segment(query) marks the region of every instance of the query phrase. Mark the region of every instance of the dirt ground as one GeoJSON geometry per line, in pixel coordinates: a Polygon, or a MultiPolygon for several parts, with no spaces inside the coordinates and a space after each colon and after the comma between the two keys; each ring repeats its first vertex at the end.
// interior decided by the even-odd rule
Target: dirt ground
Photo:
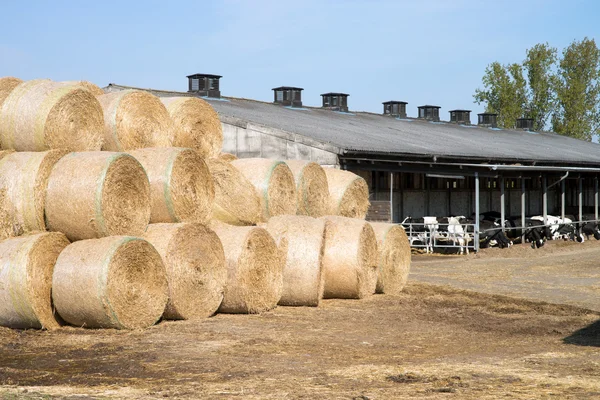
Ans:
{"type": "Polygon", "coordinates": [[[129,398],[360,399],[585,399],[600,398],[600,311],[592,293],[598,294],[600,269],[593,261],[600,258],[600,241],[576,247],[558,244],[536,251],[525,248],[486,251],[464,257],[414,256],[411,282],[400,296],[376,295],[364,300],[325,300],[320,308],[281,307],[261,315],[220,315],[201,321],[163,322],[145,331],[88,330],[68,327],[54,332],[22,331],[0,328],[0,399],[28,398],[129,398]],[[570,300],[569,293],[581,293],[570,300]]]}

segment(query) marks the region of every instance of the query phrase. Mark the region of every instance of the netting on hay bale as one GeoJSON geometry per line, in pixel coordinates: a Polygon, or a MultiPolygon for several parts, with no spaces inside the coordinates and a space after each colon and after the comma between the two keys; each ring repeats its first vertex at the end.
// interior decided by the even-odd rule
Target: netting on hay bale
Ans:
{"type": "Polygon", "coordinates": [[[330,197],[330,214],[354,218],[364,219],[370,206],[368,185],[363,178],[351,172],[332,168],[324,168],[327,177],[330,197]]]}
{"type": "Polygon", "coordinates": [[[95,96],[99,96],[104,94],[104,92],[100,87],[93,83],[88,81],[82,80],[80,81],[64,81],[60,83],[62,83],[79,86],[89,91],[95,96]]]}
{"type": "Polygon", "coordinates": [[[13,77],[4,77],[0,79],[0,111],[5,99],[9,96],[13,89],[23,82],[21,79],[13,77]]]}
{"type": "Polygon", "coordinates": [[[320,217],[329,214],[330,206],[329,189],[326,175],[324,170],[318,163],[299,160],[287,160],[286,163],[292,172],[294,176],[296,184],[297,200],[297,215],[308,215],[314,217],[320,217]]]}
{"type": "Polygon", "coordinates": [[[379,261],[379,271],[376,289],[376,293],[396,294],[400,293],[406,284],[410,270],[411,260],[411,251],[408,238],[403,227],[397,224],[381,223],[371,223],[378,241],[379,261]]]}

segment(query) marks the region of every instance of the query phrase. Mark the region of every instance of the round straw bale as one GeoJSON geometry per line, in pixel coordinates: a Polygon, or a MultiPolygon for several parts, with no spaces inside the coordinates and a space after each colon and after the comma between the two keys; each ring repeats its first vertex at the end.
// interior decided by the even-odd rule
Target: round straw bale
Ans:
{"type": "Polygon", "coordinates": [[[203,159],[193,149],[173,148],[148,148],[136,150],[130,152],[142,165],[146,171],[150,183],[151,197],[151,212],[150,223],[171,222],[197,222],[206,223],[210,218],[215,195],[213,180],[203,159]]]}
{"type": "Polygon", "coordinates": [[[297,215],[307,215],[315,217],[320,217],[328,214],[330,206],[329,191],[327,177],[323,168],[318,163],[299,160],[287,160],[286,162],[293,174],[296,182],[297,202],[297,215]]]}
{"type": "Polygon", "coordinates": [[[150,186],[145,171],[139,162],[129,154],[106,152],[70,153],[58,161],[52,170],[48,182],[45,206],[46,222],[48,230],[64,232],[71,241],[115,235],[142,235],[148,224],[150,216],[150,186]]]}
{"type": "Polygon", "coordinates": [[[330,213],[333,215],[338,215],[347,217],[364,219],[370,206],[368,185],[363,178],[351,172],[332,168],[324,168],[327,178],[330,197],[330,213]]]}
{"type": "Polygon", "coordinates": [[[67,246],[57,259],[52,280],[52,299],[59,315],[69,324],[90,328],[106,328],[127,329],[146,328],[157,322],[162,315],[168,300],[168,287],[165,268],[160,255],[152,245],[144,239],[126,236],[112,236],[104,238],[79,241],[67,246]]]}
{"type": "Polygon", "coordinates": [[[285,240],[283,251],[287,250],[286,262],[283,271],[283,289],[281,298],[278,304],[285,306],[318,306],[323,294],[324,284],[321,265],[324,247],[325,221],[306,216],[294,216],[284,215],[270,218],[265,227],[279,245],[285,240]]]}
{"type": "Polygon", "coordinates": [[[59,159],[65,155],[67,151],[59,150],[51,150],[44,152],[15,152],[7,155],[0,160],[0,190],[4,190],[5,194],[12,205],[14,215],[13,219],[21,228],[25,232],[46,230],[44,211],[47,184],[50,172],[59,159]]]}
{"type": "Polygon", "coordinates": [[[88,81],[83,80],[81,81],[63,81],[62,83],[73,85],[76,85],[88,90],[89,91],[95,96],[99,96],[104,94],[104,92],[100,87],[93,83],[88,81]]]}
{"type": "Polygon", "coordinates": [[[257,227],[244,227],[232,226],[221,223],[211,223],[211,228],[218,234],[224,249],[228,276],[223,299],[218,311],[222,313],[258,313],[272,309],[276,306],[281,297],[283,285],[283,272],[284,258],[273,238],[265,229],[257,227]]]}
{"type": "Polygon", "coordinates": [[[16,87],[23,82],[21,79],[13,77],[4,77],[0,79],[0,110],[5,100],[13,90],[16,87]]]}
{"type": "Polygon", "coordinates": [[[228,162],[223,161],[216,159],[207,159],[206,162],[214,182],[215,194],[215,200],[213,204],[213,218],[234,225],[253,225],[259,221],[261,213],[261,205],[260,200],[252,183],[240,172],[228,162]]]}
{"type": "Polygon", "coordinates": [[[175,133],[175,127],[165,107],[159,98],[147,92],[139,90],[124,90],[124,91],[108,93],[98,97],[104,111],[105,124],[104,129],[104,143],[103,150],[112,151],[121,151],[133,149],[152,147],[169,147],[173,145],[173,137],[175,133]]]}
{"type": "Polygon", "coordinates": [[[231,162],[238,159],[238,157],[230,153],[221,153],[215,158],[219,158],[217,159],[228,162],[231,162]]]}
{"type": "Polygon", "coordinates": [[[407,236],[403,227],[397,224],[381,223],[371,223],[378,242],[378,249],[379,271],[376,289],[376,293],[397,294],[402,291],[407,282],[411,263],[411,250],[407,236]]]}
{"type": "Polygon", "coordinates": [[[162,257],[166,270],[169,289],[169,300],[162,318],[167,319],[192,319],[205,318],[214,314],[222,302],[224,289],[227,278],[227,272],[223,247],[219,238],[214,231],[203,225],[195,223],[183,223],[179,224],[150,224],[143,237],[153,245],[162,257]]]}
{"type": "Polygon", "coordinates": [[[62,233],[50,233],[44,232],[5,240],[0,243],[0,326],[23,329],[30,328],[37,328],[56,329],[61,325],[54,312],[51,296],[52,275],[55,263],[60,252],[70,243],[62,233]]]}
{"type": "Polygon", "coordinates": [[[266,159],[256,158],[240,159],[232,161],[231,164],[239,170],[255,187],[261,203],[262,217],[262,221],[266,221],[273,216],[296,214],[296,193],[294,177],[288,166],[284,162],[266,159]]]}
{"type": "Polygon", "coordinates": [[[325,240],[325,247],[323,259],[324,289],[324,298],[346,298],[359,299],[374,293],[376,288],[378,263],[377,241],[374,231],[370,224],[363,220],[336,216],[321,217],[327,221],[325,240]]]}
{"type": "Polygon", "coordinates": [[[217,113],[210,104],[203,100],[195,97],[163,97],[159,100],[165,105],[176,128],[176,133],[174,138],[173,145],[179,147],[186,147],[195,149],[203,157],[208,158],[217,156],[221,152],[223,141],[223,136],[221,123],[217,113]]]}
{"type": "Polygon", "coordinates": [[[0,113],[0,140],[2,148],[20,151],[42,151],[61,148],[75,151],[100,150],[102,143],[102,129],[104,121],[101,105],[93,94],[77,85],[72,85],[46,80],[33,80],[24,82],[16,87],[5,100],[0,113]]]}

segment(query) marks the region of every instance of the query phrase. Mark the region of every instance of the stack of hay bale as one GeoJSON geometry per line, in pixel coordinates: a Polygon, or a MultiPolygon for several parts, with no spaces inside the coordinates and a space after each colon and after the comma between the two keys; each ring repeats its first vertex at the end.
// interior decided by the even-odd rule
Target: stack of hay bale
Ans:
{"type": "Polygon", "coordinates": [[[323,168],[314,162],[241,159],[221,152],[223,137],[217,113],[204,101],[197,98],[158,98],[146,92],[134,90],[105,94],[100,88],[86,81],[55,82],[48,80],[21,81],[15,78],[0,78],[0,325],[17,328],[57,328],[65,324],[93,328],[131,329],[149,327],[161,319],[200,319],[217,313],[259,313],[280,305],[317,306],[322,298],[362,298],[374,293],[399,293],[406,281],[411,256],[403,229],[390,224],[370,224],[364,221],[369,204],[367,182],[350,172],[323,168]]]}

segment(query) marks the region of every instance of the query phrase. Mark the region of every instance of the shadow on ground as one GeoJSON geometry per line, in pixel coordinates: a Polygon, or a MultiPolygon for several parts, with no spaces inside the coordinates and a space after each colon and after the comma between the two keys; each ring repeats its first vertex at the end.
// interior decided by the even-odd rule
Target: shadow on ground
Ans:
{"type": "Polygon", "coordinates": [[[582,346],[587,346],[600,347],[600,319],[590,325],[579,330],[575,332],[571,335],[563,339],[563,342],[567,344],[572,344],[582,346]]]}

